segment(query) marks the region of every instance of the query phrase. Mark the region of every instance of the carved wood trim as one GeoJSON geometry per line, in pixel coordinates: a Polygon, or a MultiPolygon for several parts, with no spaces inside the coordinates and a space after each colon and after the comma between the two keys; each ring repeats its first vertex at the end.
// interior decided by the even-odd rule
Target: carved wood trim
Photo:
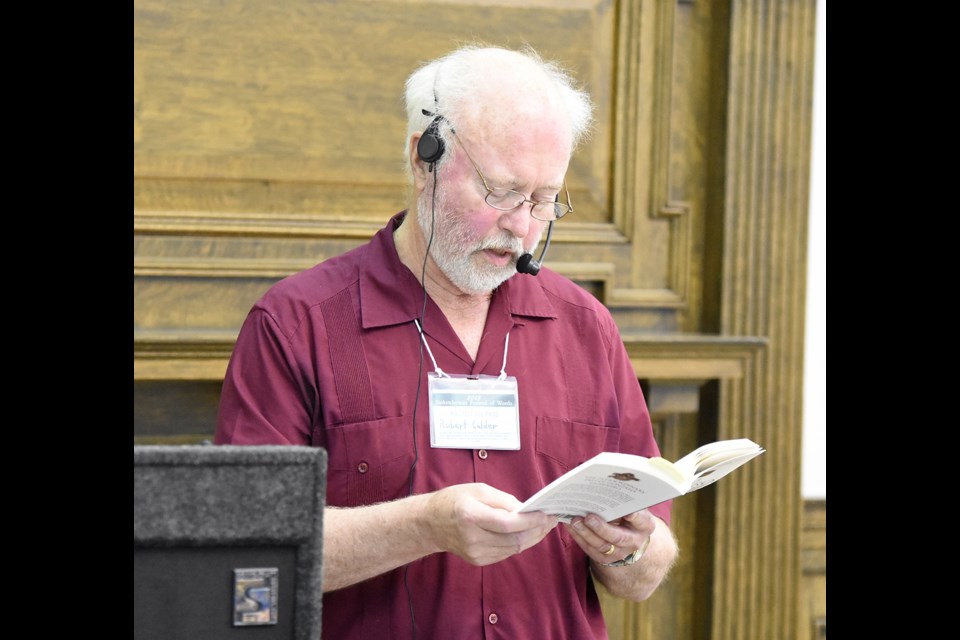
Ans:
{"type": "Polygon", "coordinates": [[[678,335],[653,335],[624,333],[623,337],[631,362],[639,379],[705,381],[711,379],[742,378],[749,365],[766,346],[766,342],[763,338],[682,334],[678,335]]]}
{"type": "MultiPolygon", "coordinates": [[[[134,276],[146,278],[152,277],[215,278],[281,278],[315,266],[318,262],[313,259],[262,259],[252,260],[244,258],[194,258],[134,257],[134,276]]],[[[550,262],[550,268],[574,280],[607,283],[612,280],[615,270],[614,264],[606,262],[550,262]]]]}
{"type": "Polygon", "coordinates": [[[236,331],[183,332],[177,331],[134,331],[134,381],[179,380],[222,381],[237,337],[236,331]]]}
{"type": "Polygon", "coordinates": [[[656,61],[655,100],[655,120],[651,137],[654,141],[652,152],[652,185],[649,206],[652,219],[669,220],[669,261],[667,269],[667,289],[672,292],[673,304],[679,306],[686,303],[688,291],[691,248],[690,203],[670,201],[671,171],[671,147],[670,140],[672,131],[674,72],[674,50],[678,45],[676,31],[676,3],[663,3],[658,5],[657,49],[660,53],[656,61]]]}
{"type": "Polygon", "coordinates": [[[620,4],[619,38],[622,44],[618,57],[614,154],[615,160],[613,177],[614,223],[632,243],[631,273],[619,276],[606,302],[613,306],[680,308],[687,304],[692,238],[689,203],[669,199],[670,165],[671,106],[673,86],[673,48],[677,46],[674,26],[675,8],[674,3],[624,2],[620,4]],[[641,217],[669,222],[667,280],[663,288],[637,287],[639,264],[638,254],[646,249],[647,242],[641,217]]]}
{"type": "Polygon", "coordinates": [[[264,259],[252,260],[244,258],[192,258],[135,257],[134,262],[134,277],[178,277],[219,278],[281,278],[312,267],[317,261],[308,259],[302,260],[264,259]]]}
{"type": "Polygon", "coordinates": [[[733,0],[730,6],[721,269],[719,312],[721,335],[763,335],[770,341],[754,363],[749,363],[741,379],[720,381],[718,438],[749,437],[768,450],[762,458],[717,485],[716,521],[710,637],[721,640],[795,638],[799,579],[800,483],[804,302],[812,105],[815,0],[783,0],[761,3],[733,0]]]}
{"type": "Polygon", "coordinates": [[[803,574],[819,574],[826,575],[826,499],[820,500],[805,500],[803,504],[803,531],[801,539],[801,561],[803,574]]]}
{"type": "MultiPolygon", "coordinates": [[[[742,377],[748,362],[755,358],[765,345],[763,339],[707,336],[624,335],[624,342],[638,378],[654,380],[682,380],[699,382],[709,379],[742,377]]],[[[222,380],[236,339],[236,331],[147,331],[142,330],[134,332],[134,380],[222,380]]]]}
{"type": "MultiPolygon", "coordinates": [[[[385,221],[382,215],[368,219],[339,219],[317,213],[297,214],[266,212],[169,211],[165,210],[134,210],[134,233],[145,235],[228,236],[268,237],[369,239],[384,226],[385,221]]],[[[615,225],[609,223],[581,222],[566,219],[556,226],[552,242],[561,243],[590,243],[623,244],[628,240],[615,225]]]]}
{"type": "Polygon", "coordinates": [[[826,499],[811,500],[807,498],[803,505],[803,528],[801,536],[801,567],[802,573],[799,604],[799,614],[798,639],[824,640],[826,636],[826,507],[826,499]]]}

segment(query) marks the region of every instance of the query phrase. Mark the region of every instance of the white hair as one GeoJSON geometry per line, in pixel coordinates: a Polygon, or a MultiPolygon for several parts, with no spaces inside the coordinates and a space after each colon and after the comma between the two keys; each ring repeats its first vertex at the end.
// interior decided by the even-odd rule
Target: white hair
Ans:
{"type": "MultiPolygon", "coordinates": [[[[408,77],[405,87],[405,103],[407,114],[407,130],[404,153],[406,171],[409,175],[408,146],[412,134],[426,130],[436,115],[425,115],[423,111],[442,116],[448,125],[456,129],[457,123],[486,112],[495,105],[478,104],[478,95],[489,95],[497,90],[497,82],[515,86],[524,83],[528,91],[531,78],[536,79],[538,70],[540,79],[536,86],[544,91],[567,116],[572,141],[571,152],[587,137],[593,124],[593,106],[587,93],[577,87],[571,74],[556,62],[544,60],[532,47],[527,46],[518,51],[479,45],[467,45],[421,66],[408,77]]],[[[438,162],[438,166],[454,155],[447,127],[440,127],[439,132],[447,150],[438,162]]]]}

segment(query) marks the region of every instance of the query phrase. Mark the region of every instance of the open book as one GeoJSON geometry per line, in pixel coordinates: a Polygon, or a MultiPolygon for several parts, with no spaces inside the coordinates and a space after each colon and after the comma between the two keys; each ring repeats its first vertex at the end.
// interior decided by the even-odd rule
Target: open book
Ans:
{"type": "Polygon", "coordinates": [[[542,511],[559,517],[562,522],[569,522],[574,517],[594,513],[609,521],[702,488],[716,481],[765,451],[760,446],[748,439],[734,439],[714,442],[700,447],[674,463],[659,457],[650,458],[622,453],[602,452],[550,483],[521,505],[517,512],[542,511]]]}

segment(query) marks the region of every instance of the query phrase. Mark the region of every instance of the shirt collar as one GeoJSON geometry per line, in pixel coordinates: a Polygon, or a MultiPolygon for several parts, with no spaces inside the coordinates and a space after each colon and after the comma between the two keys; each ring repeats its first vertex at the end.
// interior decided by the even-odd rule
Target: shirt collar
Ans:
{"type": "MultiPolygon", "coordinates": [[[[423,291],[419,282],[412,272],[400,260],[394,242],[393,234],[403,221],[407,211],[401,211],[392,217],[385,227],[376,234],[370,242],[368,256],[359,266],[361,321],[364,329],[411,322],[418,317],[423,301],[423,291]]],[[[536,277],[517,274],[499,286],[494,294],[494,298],[500,298],[506,312],[515,316],[550,318],[556,317],[554,306],[541,283],[535,278],[543,278],[544,272],[536,277]]]]}

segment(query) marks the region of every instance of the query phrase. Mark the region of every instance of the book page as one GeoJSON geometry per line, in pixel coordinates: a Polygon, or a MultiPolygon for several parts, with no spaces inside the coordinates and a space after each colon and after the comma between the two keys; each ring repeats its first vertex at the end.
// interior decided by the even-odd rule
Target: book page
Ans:
{"type": "Polygon", "coordinates": [[[764,451],[761,447],[749,439],[742,438],[718,441],[701,446],[677,461],[675,465],[691,477],[706,476],[707,472],[722,465],[726,471],[723,476],[731,470],[727,468],[727,462],[735,459],[739,460],[743,455],[750,455],[747,459],[741,460],[734,468],[741,465],[751,458],[764,451]]]}
{"type": "Polygon", "coordinates": [[[750,460],[764,452],[764,450],[760,449],[759,450],[745,453],[733,458],[726,459],[722,462],[703,469],[698,472],[690,487],[690,491],[699,489],[713,483],[741,466],[750,460]]]}
{"type": "Polygon", "coordinates": [[[627,456],[636,460],[633,466],[596,462],[604,456],[622,456],[626,454],[600,454],[600,455],[561,477],[527,500],[517,511],[523,512],[540,511],[557,516],[562,522],[569,522],[574,517],[595,513],[609,521],[646,508],[681,495],[681,491],[663,471],[647,464],[647,459],[636,456],[627,456]]]}
{"type": "Polygon", "coordinates": [[[521,505],[516,512],[542,511],[557,516],[562,522],[569,522],[574,517],[595,513],[610,521],[696,490],[713,483],[762,453],[764,449],[748,439],[734,439],[707,444],[693,451],[674,463],[661,458],[651,458],[621,453],[603,452],[550,483],[521,505]]]}

